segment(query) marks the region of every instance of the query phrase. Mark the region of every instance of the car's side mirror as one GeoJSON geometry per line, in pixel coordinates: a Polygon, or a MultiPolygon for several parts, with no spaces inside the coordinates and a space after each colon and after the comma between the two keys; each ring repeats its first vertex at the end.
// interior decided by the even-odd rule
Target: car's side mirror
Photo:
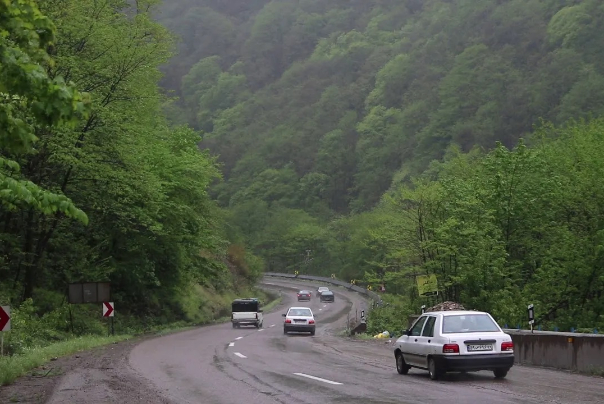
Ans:
{"type": "Polygon", "coordinates": [[[402,333],[402,335],[409,336],[410,334],[410,330],[403,330],[402,333]]]}
{"type": "Polygon", "coordinates": [[[286,316],[285,312],[283,315],[282,313],[282,317],[286,317],[286,316]]]}

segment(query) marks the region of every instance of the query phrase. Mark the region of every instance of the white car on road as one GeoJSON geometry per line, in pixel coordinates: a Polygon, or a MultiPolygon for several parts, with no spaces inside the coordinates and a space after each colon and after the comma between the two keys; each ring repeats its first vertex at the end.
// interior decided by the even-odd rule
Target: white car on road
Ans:
{"type": "Polygon", "coordinates": [[[284,319],[284,335],[291,331],[296,332],[310,332],[311,335],[315,335],[316,323],[311,309],[306,307],[290,307],[287,313],[283,314],[284,319]]]}
{"type": "Polygon", "coordinates": [[[514,363],[514,346],[511,335],[505,334],[489,313],[476,311],[441,311],[423,313],[406,332],[395,342],[394,352],[398,374],[407,374],[411,367],[428,370],[432,380],[436,380],[448,371],[473,371],[488,370],[493,371],[496,378],[504,378],[514,363]]]}

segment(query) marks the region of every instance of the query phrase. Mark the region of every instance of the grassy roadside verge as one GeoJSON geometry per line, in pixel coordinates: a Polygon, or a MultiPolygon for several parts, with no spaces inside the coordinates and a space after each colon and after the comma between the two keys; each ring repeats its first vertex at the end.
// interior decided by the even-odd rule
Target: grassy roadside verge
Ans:
{"type": "MultiPolygon", "coordinates": [[[[230,317],[225,317],[203,324],[194,324],[181,322],[158,327],[150,332],[132,335],[128,334],[122,334],[109,337],[97,336],[91,335],[78,337],[41,347],[29,349],[25,353],[17,355],[0,357],[0,387],[11,383],[17,378],[27,374],[31,370],[43,365],[54,358],[65,356],[97,347],[131,339],[139,335],[145,335],[154,334],[159,336],[166,335],[189,330],[205,325],[222,323],[230,321],[230,317]]],[[[268,312],[280,304],[283,296],[270,293],[271,300],[263,307],[264,312],[268,312]]]]}

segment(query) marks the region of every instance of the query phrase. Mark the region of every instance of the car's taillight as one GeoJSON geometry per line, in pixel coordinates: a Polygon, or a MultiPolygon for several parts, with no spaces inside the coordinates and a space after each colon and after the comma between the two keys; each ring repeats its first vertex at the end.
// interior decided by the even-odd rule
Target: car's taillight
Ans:
{"type": "Polygon", "coordinates": [[[296,295],[299,297],[302,295],[298,294],[296,295]]]}
{"type": "Polygon", "coordinates": [[[502,352],[507,351],[513,351],[514,349],[514,343],[510,341],[505,341],[507,342],[502,342],[501,346],[501,350],[502,352]]]}
{"type": "Polygon", "coordinates": [[[287,319],[286,318],[285,323],[291,323],[291,319],[287,319]]]}
{"type": "Polygon", "coordinates": [[[309,320],[308,323],[311,324],[315,324],[315,321],[313,320],[309,320]]]}
{"type": "Polygon", "coordinates": [[[459,353],[459,345],[457,344],[447,344],[443,345],[443,349],[442,352],[445,353],[459,353]]]}

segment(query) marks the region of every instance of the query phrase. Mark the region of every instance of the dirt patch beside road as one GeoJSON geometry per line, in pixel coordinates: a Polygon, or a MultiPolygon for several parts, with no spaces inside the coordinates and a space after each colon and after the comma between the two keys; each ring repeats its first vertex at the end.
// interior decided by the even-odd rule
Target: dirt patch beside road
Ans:
{"type": "Polygon", "coordinates": [[[136,345],[144,340],[156,337],[155,335],[150,335],[101,347],[60,358],[32,371],[27,375],[16,380],[13,384],[0,387],[0,403],[25,403],[29,404],[40,403],[83,403],[87,402],[98,403],[134,403],[167,404],[171,402],[161,398],[160,394],[143,379],[137,376],[130,368],[128,364],[128,356],[131,349],[136,345]]]}

